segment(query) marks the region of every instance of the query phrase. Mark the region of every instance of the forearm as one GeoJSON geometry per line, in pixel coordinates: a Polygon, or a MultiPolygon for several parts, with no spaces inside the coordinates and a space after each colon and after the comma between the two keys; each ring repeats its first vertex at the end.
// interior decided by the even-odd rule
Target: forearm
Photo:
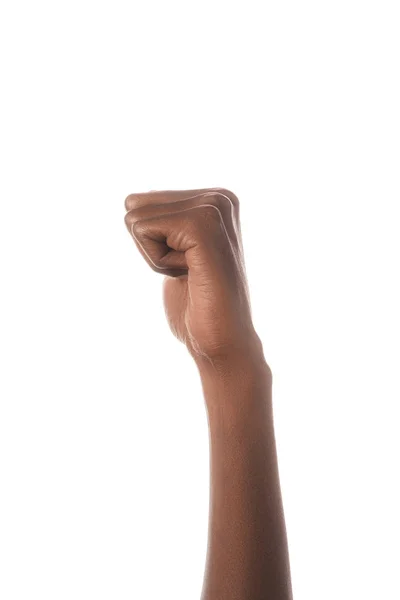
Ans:
{"type": "Polygon", "coordinates": [[[279,481],[272,411],[272,380],[269,369],[260,355],[253,359],[247,355],[241,360],[232,362],[219,372],[208,369],[200,370],[208,414],[210,443],[210,507],[208,552],[202,600],[288,600],[292,599],[286,534],[279,481]]]}
{"type": "Polygon", "coordinates": [[[292,600],[285,526],[280,491],[272,413],[271,394],[272,381],[269,369],[265,362],[260,341],[254,331],[240,230],[239,201],[235,194],[223,187],[199,190],[169,191],[134,194],[127,197],[125,222],[139,250],[152,269],[165,275],[163,291],[166,313],[172,332],[185,344],[198,365],[203,386],[209,421],[211,482],[210,497],[209,542],[202,600],[292,600]]]}

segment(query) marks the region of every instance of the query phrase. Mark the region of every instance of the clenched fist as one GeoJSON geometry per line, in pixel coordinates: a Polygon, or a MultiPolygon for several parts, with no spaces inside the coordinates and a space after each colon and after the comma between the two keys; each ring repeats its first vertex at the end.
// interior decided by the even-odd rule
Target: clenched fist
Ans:
{"type": "Polygon", "coordinates": [[[127,212],[125,222],[139,250],[151,268],[157,272],[165,275],[164,288],[164,302],[167,317],[172,331],[185,344],[197,362],[205,360],[214,364],[231,357],[246,357],[262,352],[260,341],[253,327],[240,231],[238,198],[231,192],[220,188],[183,191],[161,191],[130,195],[124,200],[127,212]]]}

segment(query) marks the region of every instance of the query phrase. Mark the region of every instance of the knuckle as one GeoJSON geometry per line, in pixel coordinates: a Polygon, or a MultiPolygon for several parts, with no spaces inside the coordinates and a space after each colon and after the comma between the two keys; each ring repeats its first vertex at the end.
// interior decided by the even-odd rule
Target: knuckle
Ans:
{"type": "Polygon", "coordinates": [[[213,192],[212,196],[208,196],[214,205],[221,211],[230,211],[232,207],[233,202],[232,201],[228,196],[228,195],[218,191],[219,192],[213,192]]]}
{"type": "Polygon", "coordinates": [[[235,206],[239,206],[239,200],[237,196],[231,191],[226,188],[215,188],[215,193],[223,197],[227,197],[234,205],[235,206]]]}
{"type": "Polygon", "coordinates": [[[143,204],[143,200],[139,194],[131,194],[126,197],[124,204],[125,204],[125,208],[128,212],[142,205],[143,204]]]}
{"type": "Polygon", "coordinates": [[[154,272],[159,273],[163,273],[163,272],[162,268],[158,266],[151,260],[147,259],[147,262],[150,267],[154,272]]]}
{"type": "Polygon", "coordinates": [[[124,220],[127,227],[130,228],[132,223],[132,216],[130,212],[127,212],[125,215],[124,220]]]}
{"type": "Polygon", "coordinates": [[[140,225],[140,216],[139,211],[138,211],[134,209],[126,213],[125,217],[125,221],[126,225],[131,232],[140,233],[141,226],[140,225]]]}
{"type": "Polygon", "coordinates": [[[127,211],[131,210],[133,202],[133,195],[131,194],[126,197],[124,202],[125,208],[127,211]]]}
{"type": "Polygon", "coordinates": [[[125,216],[124,218],[126,226],[128,227],[128,229],[132,231],[132,229],[135,225],[137,220],[134,215],[133,211],[129,211],[125,216]]]}
{"type": "Polygon", "coordinates": [[[145,223],[143,221],[136,219],[133,217],[130,222],[129,226],[132,234],[136,237],[140,238],[144,236],[146,229],[145,223]]]}

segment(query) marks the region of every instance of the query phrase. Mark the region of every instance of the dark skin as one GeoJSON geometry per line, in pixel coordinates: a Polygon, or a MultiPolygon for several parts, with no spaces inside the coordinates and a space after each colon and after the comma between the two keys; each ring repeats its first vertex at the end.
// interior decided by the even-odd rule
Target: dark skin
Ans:
{"type": "Polygon", "coordinates": [[[125,222],[139,250],[152,269],[164,275],[164,300],[166,315],[172,331],[187,347],[197,366],[200,375],[208,417],[210,448],[210,492],[208,548],[201,600],[292,600],[289,560],[274,433],[272,403],[272,374],[264,356],[262,345],[253,325],[240,231],[238,199],[231,191],[219,188],[186,191],[163,191],[129,195],[124,203],[127,211],[125,222]]]}

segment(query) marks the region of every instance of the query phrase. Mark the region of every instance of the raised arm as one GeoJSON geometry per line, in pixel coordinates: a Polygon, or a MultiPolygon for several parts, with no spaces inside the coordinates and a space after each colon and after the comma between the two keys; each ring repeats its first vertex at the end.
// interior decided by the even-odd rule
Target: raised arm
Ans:
{"type": "Polygon", "coordinates": [[[125,202],[127,211],[125,222],[138,248],[150,266],[157,272],[164,274],[164,299],[166,314],[173,332],[187,347],[198,367],[204,393],[209,425],[210,455],[210,495],[208,545],[202,600],[292,600],[287,543],[279,480],[272,412],[272,376],[263,354],[262,345],[253,325],[244,262],[239,220],[239,204],[236,196],[228,190],[217,188],[204,190],[154,192],[129,195],[125,202]]]}

